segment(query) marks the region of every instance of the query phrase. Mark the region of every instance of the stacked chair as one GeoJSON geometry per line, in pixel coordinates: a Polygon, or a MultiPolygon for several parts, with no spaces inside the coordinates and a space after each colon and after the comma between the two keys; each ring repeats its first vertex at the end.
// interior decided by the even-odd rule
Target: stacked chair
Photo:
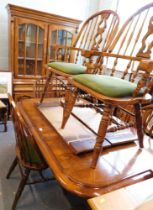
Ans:
{"type": "MultiPolygon", "coordinates": [[[[99,127],[96,141],[93,152],[93,157],[91,167],[95,169],[102,147],[107,132],[113,131],[110,126],[116,117],[120,120],[116,120],[116,127],[114,131],[126,128],[129,126],[134,126],[137,131],[138,140],[140,148],[143,148],[143,125],[141,108],[146,106],[151,109],[151,115],[152,113],[152,106],[149,106],[152,100],[151,90],[153,85],[153,71],[152,50],[153,42],[152,38],[153,32],[152,18],[153,10],[153,3],[151,3],[138,10],[127,20],[118,33],[112,44],[109,48],[109,52],[101,52],[94,50],[84,50],[84,56],[90,57],[88,65],[90,66],[94,63],[92,58],[98,57],[95,61],[95,67],[106,70],[99,74],[80,74],[69,77],[68,81],[72,88],[68,90],[65,99],[62,127],[63,128],[68,120],[80,91],[83,91],[99,101],[103,106],[101,119],[99,127]]],[[[153,129],[149,127],[151,133],[153,129]]],[[[144,120],[148,118],[148,114],[144,120]]],[[[143,111],[144,115],[147,112],[143,111]]]]}
{"type": "MultiPolygon", "coordinates": [[[[73,43],[71,47],[64,47],[64,62],[60,62],[58,61],[61,56],[60,56],[62,48],[60,46],[56,46],[56,52],[55,62],[49,63],[46,67],[48,71],[48,76],[44,90],[39,103],[42,103],[44,98],[47,91],[50,86],[52,80],[52,88],[58,83],[58,87],[60,83],[59,93],[60,92],[64,89],[68,87],[67,82],[67,78],[74,75],[87,73],[96,73],[95,64],[88,65],[90,59],[90,55],[83,56],[83,51],[86,50],[107,51],[109,48],[117,32],[119,24],[119,17],[114,11],[110,10],[104,10],[96,13],[86,20],[84,24],[82,25],[81,29],[73,43]],[[55,80],[59,80],[61,82],[54,82],[55,80]]],[[[96,61],[100,58],[96,57],[96,61]]]]}
{"type": "Polygon", "coordinates": [[[43,158],[35,142],[34,138],[24,120],[21,115],[19,110],[16,105],[11,95],[9,95],[9,99],[12,109],[12,116],[14,127],[16,139],[16,157],[13,162],[10,168],[6,177],[9,178],[15,167],[18,165],[21,173],[21,180],[16,193],[14,201],[12,206],[12,210],[14,210],[16,207],[18,201],[25,186],[25,185],[29,184],[33,184],[37,183],[51,180],[51,178],[47,178],[43,175],[42,171],[48,168],[47,164],[43,158]],[[38,171],[40,175],[40,179],[34,180],[30,182],[28,180],[29,175],[31,171],[38,171]]]}

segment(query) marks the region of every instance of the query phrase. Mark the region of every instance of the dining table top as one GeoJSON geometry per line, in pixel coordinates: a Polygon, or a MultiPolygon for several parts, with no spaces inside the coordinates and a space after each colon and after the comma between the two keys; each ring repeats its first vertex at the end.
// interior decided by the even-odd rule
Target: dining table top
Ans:
{"type": "MultiPolygon", "coordinates": [[[[131,184],[135,183],[153,176],[153,161],[147,161],[153,159],[153,145],[152,140],[147,137],[145,139],[145,144],[144,149],[139,149],[137,143],[133,143],[121,145],[104,149],[101,153],[95,170],[90,167],[92,159],[92,151],[76,154],[73,152],[68,143],[61,134],[49,120],[40,110],[40,107],[60,107],[60,102],[56,99],[45,99],[41,106],[39,103],[39,99],[25,99],[17,103],[17,105],[24,119],[29,127],[42,154],[60,185],[67,190],[81,197],[88,198],[95,197],[131,184]]],[[[55,118],[59,111],[54,111],[54,115],[50,114],[50,118],[55,118]]],[[[72,132],[76,132],[78,131],[73,129],[72,132]]]]}

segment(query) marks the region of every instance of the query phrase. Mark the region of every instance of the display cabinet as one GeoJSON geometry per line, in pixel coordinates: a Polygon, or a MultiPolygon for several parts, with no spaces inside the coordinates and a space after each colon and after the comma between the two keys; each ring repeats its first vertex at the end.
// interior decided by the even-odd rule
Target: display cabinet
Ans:
{"type": "Polygon", "coordinates": [[[37,21],[32,21],[29,23],[26,19],[22,19],[18,18],[15,22],[15,40],[14,40],[16,48],[15,51],[15,69],[14,74],[15,78],[30,77],[30,78],[43,75],[44,74],[43,67],[46,60],[45,60],[47,40],[47,25],[43,23],[35,22],[37,21]]]}
{"type": "MultiPolygon", "coordinates": [[[[45,64],[54,60],[55,60],[57,49],[55,46],[59,45],[62,46],[70,46],[78,30],[79,25],[81,21],[52,14],[47,13],[30,9],[9,4],[7,7],[9,14],[9,32],[10,36],[9,51],[10,55],[9,56],[10,62],[9,68],[13,73],[13,94],[16,99],[22,96],[33,96],[33,90],[34,84],[36,79],[46,76],[45,67],[44,69],[45,64]]],[[[58,59],[60,61],[64,60],[64,47],[60,52],[58,59]]]]}

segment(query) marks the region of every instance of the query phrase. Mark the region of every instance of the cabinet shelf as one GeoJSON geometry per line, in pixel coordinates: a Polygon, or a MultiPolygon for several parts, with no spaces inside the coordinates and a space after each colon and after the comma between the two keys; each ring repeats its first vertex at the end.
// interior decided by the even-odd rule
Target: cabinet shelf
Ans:
{"type": "Polygon", "coordinates": [[[43,43],[38,43],[31,41],[18,40],[19,43],[28,44],[32,44],[43,45],[43,43]]]}
{"type": "Polygon", "coordinates": [[[25,57],[27,58],[22,57],[18,57],[19,60],[25,60],[23,59],[27,60],[36,61],[34,60],[38,61],[42,61],[44,59],[40,58],[35,58],[25,57]]]}

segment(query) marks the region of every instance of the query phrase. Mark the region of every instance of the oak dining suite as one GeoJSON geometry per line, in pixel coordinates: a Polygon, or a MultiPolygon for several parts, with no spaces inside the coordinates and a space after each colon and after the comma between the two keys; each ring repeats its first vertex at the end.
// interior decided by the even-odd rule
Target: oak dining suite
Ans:
{"type": "Polygon", "coordinates": [[[13,89],[13,94],[8,96],[12,112],[12,118],[16,135],[16,156],[6,177],[11,179],[11,174],[18,163],[21,169],[22,178],[12,206],[12,210],[16,207],[24,187],[28,182],[30,171],[35,170],[39,172],[43,181],[48,181],[48,177],[43,177],[43,169],[50,168],[55,178],[64,189],[86,200],[92,209],[111,209],[110,207],[100,206],[103,199],[112,199],[115,193],[123,192],[125,188],[134,190],[135,185],[151,182],[153,175],[153,168],[152,161],[146,161],[152,159],[153,145],[152,139],[153,135],[153,110],[152,97],[153,83],[152,36],[153,32],[152,21],[153,2],[141,8],[134,13],[120,27],[120,17],[114,10],[103,10],[92,15],[83,23],[77,34],[76,32],[81,21],[40,12],[13,5],[8,5],[10,23],[13,27],[11,32],[12,46],[14,50],[11,55],[11,65],[14,70],[13,89]],[[98,196],[100,200],[92,200],[98,196]],[[45,56],[49,47],[49,54],[45,56]],[[22,18],[26,14],[26,18],[22,18]]]}

